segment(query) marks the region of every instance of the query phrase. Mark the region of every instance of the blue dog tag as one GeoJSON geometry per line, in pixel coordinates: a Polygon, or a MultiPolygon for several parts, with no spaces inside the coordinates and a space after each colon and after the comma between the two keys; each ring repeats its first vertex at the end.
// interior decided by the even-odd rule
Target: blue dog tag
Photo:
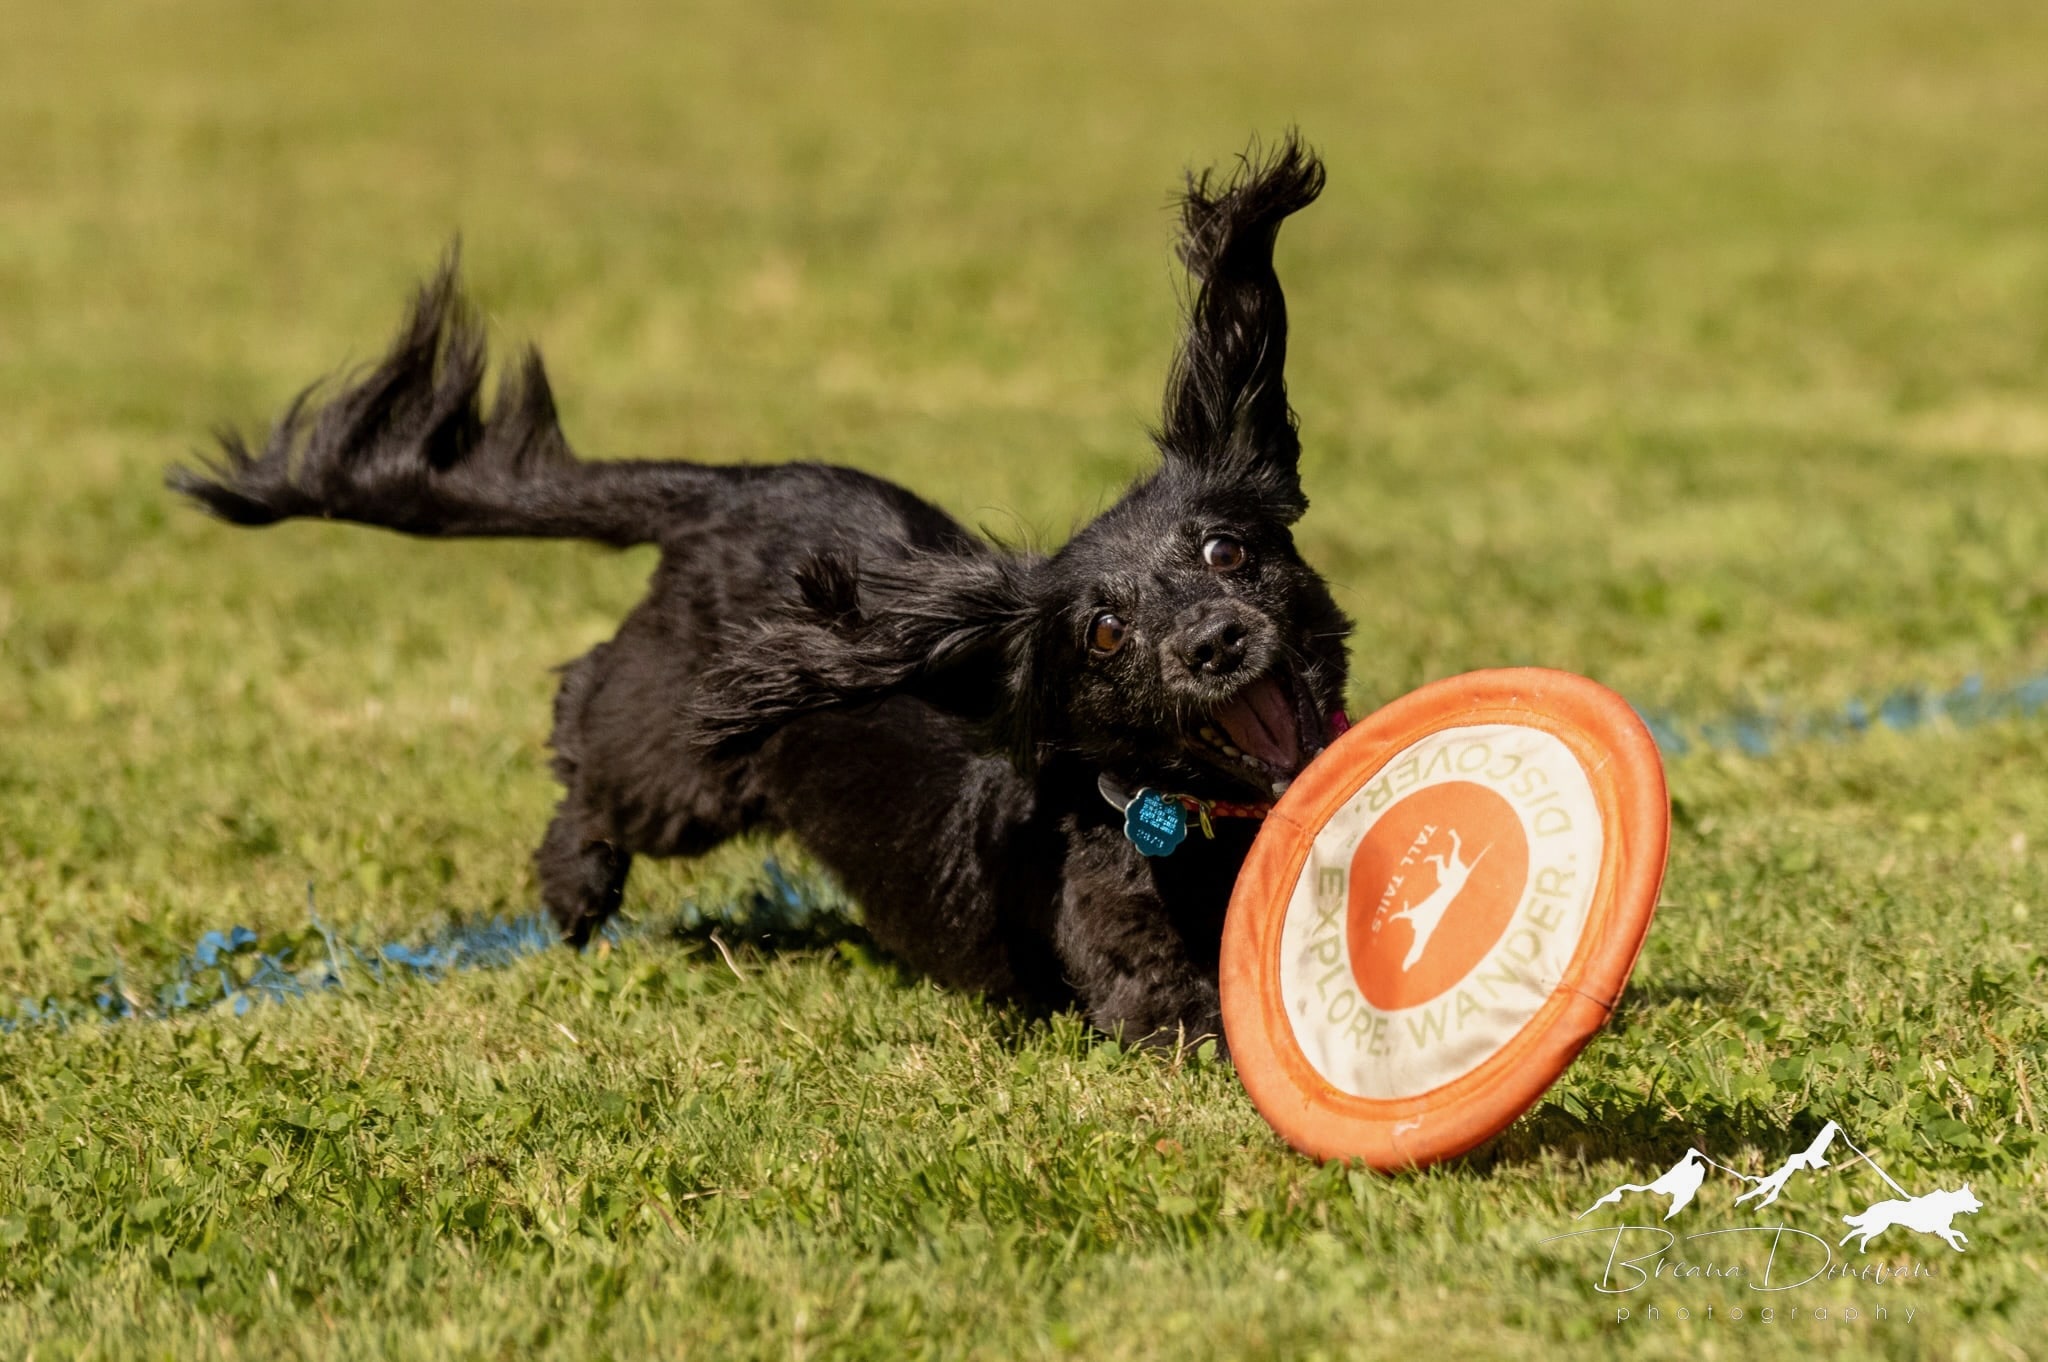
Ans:
{"type": "Polygon", "coordinates": [[[1139,790],[1125,809],[1125,832],[1128,839],[1143,855],[1155,857],[1171,855],[1187,836],[1187,822],[1185,812],[1180,803],[1148,788],[1139,790]]]}

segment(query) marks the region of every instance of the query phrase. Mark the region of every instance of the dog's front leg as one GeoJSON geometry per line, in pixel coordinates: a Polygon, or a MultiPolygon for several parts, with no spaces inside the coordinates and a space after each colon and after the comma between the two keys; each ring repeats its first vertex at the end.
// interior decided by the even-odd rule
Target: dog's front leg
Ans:
{"type": "Polygon", "coordinates": [[[1167,1046],[1209,1039],[1224,1044],[1216,978],[1193,963],[1185,939],[1144,858],[1113,828],[1078,833],[1070,846],[1053,941],[1066,975],[1092,1025],[1127,1042],[1167,1046]]]}

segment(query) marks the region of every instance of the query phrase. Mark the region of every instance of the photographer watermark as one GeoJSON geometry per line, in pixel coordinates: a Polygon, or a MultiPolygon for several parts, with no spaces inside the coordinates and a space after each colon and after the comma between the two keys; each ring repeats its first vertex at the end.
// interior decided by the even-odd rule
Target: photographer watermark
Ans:
{"type": "Polygon", "coordinates": [[[1926,1236],[1960,1254],[1970,1241],[1954,1222],[1983,1208],[1970,1185],[1910,1194],[1830,1119],[1805,1149],[1791,1155],[1767,1177],[1744,1174],[1693,1148],[1654,1181],[1618,1185],[1578,1215],[1581,1220],[1632,1195],[1663,1198],[1667,1204],[1659,1224],[1612,1224],[1568,1231],[1544,1239],[1545,1245],[1579,1245],[1598,1253],[1593,1289],[1604,1295],[1633,1298],[1615,1305],[1615,1325],[1651,1323],[1856,1325],[1913,1323],[1923,1309],[1888,1298],[1884,1302],[1795,1304],[1789,1299],[1754,1299],[1751,1304],[1671,1302],[1667,1293],[1713,1285],[1773,1295],[1828,1282],[1894,1290],[1940,1274],[1939,1261],[1908,1253],[1903,1257],[1874,1261],[1866,1257],[1871,1243],[1890,1233],[1889,1248],[1919,1248],[1923,1240],[1901,1241],[1905,1234],[1926,1236]],[[1787,1223],[1727,1226],[1681,1233],[1665,1225],[1692,1206],[1708,1176],[1717,1172],[1747,1185],[1732,1205],[1758,1212],[1774,1204],[1799,1175],[1816,1176],[1822,1168],[1844,1173],[1864,1165],[1896,1195],[1839,1218],[1848,1231],[1838,1239],[1787,1223]],[[1838,1146],[1853,1156],[1831,1166],[1829,1156],[1838,1146]],[[1667,1296],[1653,1304],[1644,1293],[1663,1287],[1667,1296]]]}
{"type": "MultiPolygon", "coordinates": [[[[1669,1322],[1740,1325],[1800,1324],[1819,1325],[1834,1324],[1844,1326],[1891,1323],[1895,1312],[1888,1306],[1751,1307],[1727,1306],[1718,1308],[1710,1304],[1700,1308],[1647,1306],[1636,1311],[1624,1306],[1616,1308],[1615,1323],[1619,1325],[1669,1322]]],[[[1919,1313],[1917,1308],[1909,1306],[1896,1311],[1898,1322],[1911,1325],[1919,1313]]]]}

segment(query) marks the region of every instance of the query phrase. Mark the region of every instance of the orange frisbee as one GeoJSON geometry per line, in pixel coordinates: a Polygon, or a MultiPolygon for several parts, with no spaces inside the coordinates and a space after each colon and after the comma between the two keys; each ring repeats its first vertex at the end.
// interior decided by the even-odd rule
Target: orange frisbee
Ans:
{"type": "Polygon", "coordinates": [[[1670,816],[1661,760],[1648,729],[1622,698],[1591,680],[1564,672],[1524,668],[1474,672],[1426,685],[1355,724],[1296,779],[1269,814],[1234,887],[1221,950],[1221,1002],[1226,1035],[1242,1081],[1264,1118],[1295,1148],[1320,1159],[1359,1159],[1383,1171],[1420,1166],[1466,1152],[1501,1131],[1540,1098],[1612,1013],[1650,926],[1666,862],[1670,816]]]}

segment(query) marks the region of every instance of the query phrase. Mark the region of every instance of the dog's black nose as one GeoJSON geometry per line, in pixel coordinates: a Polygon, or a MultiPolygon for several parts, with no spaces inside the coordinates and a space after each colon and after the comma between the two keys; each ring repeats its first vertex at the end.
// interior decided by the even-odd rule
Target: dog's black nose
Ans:
{"type": "Polygon", "coordinates": [[[1230,675],[1243,664],[1248,648],[1249,631],[1237,613],[1224,606],[1207,610],[1185,625],[1178,633],[1176,651],[1190,673],[1199,677],[1218,677],[1230,675]]]}

